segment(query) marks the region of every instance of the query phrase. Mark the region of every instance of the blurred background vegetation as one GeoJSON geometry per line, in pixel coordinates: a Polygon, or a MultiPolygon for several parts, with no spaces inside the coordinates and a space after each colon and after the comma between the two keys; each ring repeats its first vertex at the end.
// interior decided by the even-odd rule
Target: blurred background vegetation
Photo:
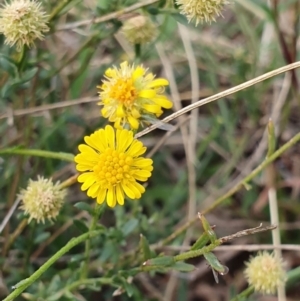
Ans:
{"type": "MultiPolygon", "coordinates": [[[[36,42],[36,48],[26,50],[18,64],[20,53],[4,44],[4,37],[0,35],[0,149],[16,148],[37,149],[75,154],[83,138],[106,124],[100,113],[96,86],[100,84],[106,69],[125,60],[142,64],[159,77],[169,78],[171,88],[166,90],[174,102],[175,111],[190,104],[193,98],[201,99],[235,86],[271,70],[299,60],[299,0],[286,1],[238,0],[227,5],[216,22],[199,24],[188,23],[186,19],[171,2],[162,0],[143,6],[142,1],[98,0],[45,1],[41,4],[49,15],[60,5],[62,9],[52,19],[44,41],[36,42]],[[152,42],[140,45],[131,45],[120,31],[122,24],[128,19],[141,13],[149,16],[157,27],[158,35],[152,42]],[[141,3],[137,10],[123,9],[141,3]]],[[[234,184],[252,171],[266,156],[268,148],[266,130],[269,118],[274,122],[277,146],[284,144],[300,130],[299,71],[295,70],[262,82],[252,87],[204,106],[190,115],[190,120],[196,120],[193,134],[195,162],[188,162],[183,136],[184,130],[170,131],[169,136],[153,155],[154,171],[144,195],[140,201],[127,201],[124,207],[117,206],[114,210],[106,210],[100,221],[107,229],[103,234],[92,239],[89,269],[89,277],[104,277],[102,281],[71,290],[64,289],[79,279],[80,269],[84,256],[84,244],[80,244],[61,258],[17,300],[175,300],[208,301],[229,300],[248,286],[243,275],[244,263],[252,253],[246,246],[252,244],[258,246],[272,243],[271,233],[267,232],[235,240],[216,253],[220,261],[229,268],[229,273],[215,283],[211,270],[201,256],[190,261],[197,269],[189,273],[176,272],[140,274],[130,282],[104,282],[117,273],[140,264],[137,248],[142,234],[152,245],[160,242],[230,189],[234,184]],[[195,198],[189,200],[191,166],[195,167],[195,198]]],[[[268,173],[264,171],[251,182],[249,189],[242,188],[222,205],[206,215],[219,237],[264,223],[270,224],[267,193],[270,182],[277,190],[282,243],[294,246],[282,250],[288,271],[300,265],[299,245],[300,209],[300,153],[298,144],[287,151],[275,161],[268,173]]],[[[0,295],[4,298],[16,283],[28,277],[72,238],[86,231],[91,218],[88,212],[75,204],[82,202],[93,206],[95,202],[80,191],[79,184],[74,184],[69,188],[64,208],[54,223],[20,225],[26,216],[16,208],[0,237],[0,257],[0,295]]],[[[0,221],[4,219],[21,189],[26,187],[29,179],[36,179],[39,174],[62,182],[76,173],[74,163],[42,157],[8,154],[0,156],[0,221]]],[[[192,245],[202,232],[201,223],[197,222],[159,251],[174,255],[180,251],[179,247],[192,245]]],[[[166,132],[157,129],[141,139],[150,151],[157,146],[166,132]]],[[[288,300],[300,300],[299,280],[287,286],[288,300]]],[[[278,300],[274,297],[255,296],[247,300],[278,300]]]]}

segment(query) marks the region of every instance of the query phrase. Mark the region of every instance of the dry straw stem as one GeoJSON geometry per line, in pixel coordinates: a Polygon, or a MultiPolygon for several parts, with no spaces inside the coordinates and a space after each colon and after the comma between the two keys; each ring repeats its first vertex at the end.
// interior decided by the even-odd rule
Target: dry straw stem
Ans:
{"type": "Polygon", "coordinates": [[[300,61],[285,66],[264,74],[253,79],[243,83],[239,85],[206,98],[201,100],[186,107],[170,115],[162,120],[158,123],[150,126],[144,130],[136,134],[134,138],[139,138],[147,134],[157,128],[163,123],[167,123],[176,118],[201,106],[214,101],[228,96],[252,86],[258,83],[266,80],[280,74],[300,67],[300,61]]]}
{"type": "Polygon", "coordinates": [[[155,3],[159,1],[157,0],[146,0],[148,1],[139,2],[123,9],[106,15],[104,16],[93,19],[84,20],[67,24],[57,28],[57,30],[67,30],[74,29],[78,27],[88,25],[100,23],[108,21],[114,19],[118,18],[122,15],[136,10],[145,6],[147,6],[155,3]]]}
{"type": "Polygon", "coordinates": [[[8,119],[13,121],[13,117],[40,113],[45,111],[62,108],[87,103],[99,101],[99,97],[87,97],[83,98],[68,100],[57,103],[45,105],[37,107],[20,109],[16,110],[10,110],[10,111],[0,115],[0,119],[8,118],[8,119]]]}
{"type": "MultiPolygon", "coordinates": [[[[243,251],[254,252],[262,250],[271,250],[278,249],[288,251],[296,251],[300,252],[300,247],[299,245],[287,244],[282,244],[279,246],[274,247],[274,245],[272,244],[267,244],[259,245],[253,244],[249,245],[246,244],[242,245],[223,245],[219,246],[214,249],[214,252],[221,251],[221,252],[228,251],[232,252],[233,251],[243,251]]],[[[152,249],[154,250],[167,251],[185,251],[190,250],[191,246],[162,246],[154,245],[152,249]]],[[[274,232],[273,230],[272,233],[274,232]]]]}

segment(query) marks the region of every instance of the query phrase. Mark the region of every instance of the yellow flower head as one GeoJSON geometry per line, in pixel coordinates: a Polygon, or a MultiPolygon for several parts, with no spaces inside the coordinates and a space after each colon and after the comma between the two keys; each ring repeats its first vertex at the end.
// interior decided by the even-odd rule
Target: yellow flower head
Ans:
{"type": "Polygon", "coordinates": [[[26,45],[30,47],[34,45],[34,40],[38,39],[42,40],[44,37],[43,32],[49,31],[47,24],[48,17],[41,8],[41,4],[33,0],[14,0],[10,3],[6,3],[0,10],[0,33],[3,33],[5,37],[5,43],[11,46],[16,44],[17,50],[20,51],[23,46],[26,45]]]}
{"type": "Polygon", "coordinates": [[[130,66],[127,61],[120,64],[120,70],[116,67],[110,68],[104,73],[106,78],[103,82],[102,85],[97,87],[100,89],[99,95],[101,100],[98,104],[103,106],[101,112],[104,118],[108,118],[110,122],[114,122],[114,126],[117,128],[121,128],[127,125],[132,129],[138,129],[140,122],[144,122],[147,123],[147,119],[159,117],[163,113],[162,108],[168,109],[172,107],[172,102],[163,95],[164,87],[168,85],[168,81],[166,79],[160,78],[155,79],[155,76],[151,73],[147,73],[147,70],[142,66],[130,66]]]}
{"type": "Polygon", "coordinates": [[[41,220],[44,224],[45,219],[51,220],[56,218],[59,213],[66,195],[66,189],[60,189],[58,181],[55,185],[51,179],[46,179],[38,176],[38,180],[34,181],[30,179],[28,185],[26,189],[22,189],[18,197],[22,200],[21,209],[25,211],[25,213],[29,215],[29,222],[33,219],[37,221],[38,224],[41,220]]]}
{"type": "Polygon", "coordinates": [[[246,263],[247,267],[245,271],[245,275],[249,284],[253,286],[256,292],[259,292],[263,294],[271,294],[275,293],[277,288],[279,284],[284,284],[286,280],[286,274],[283,268],[282,260],[277,258],[274,253],[269,253],[266,251],[260,253],[256,256],[251,258],[249,262],[246,263]]]}
{"type": "Polygon", "coordinates": [[[221,12],[224,6],[224,5],[228,4],[228,0],[176,0],[176,3],[181,6],[180,7],[181,14],[187,15],[186,16],[189,22],[194,19],[195,19],[196,26],[197,26],[199,22],[204,22],[202,21],[208,22],[215,21],[215,17],[221,15],[221,12]]]}
{"type": "Polygon", "coordinates": [[[131,18],[124,22],[124,25],[123,25],[121,30],[125,36],[128,41],[133,44],[144,44],[152,41],[157,37],[158,33],[157,27],[156,26],[151,20],[149,17],[143,15],[139,15],[131,18]]]}
{"type": "Polygon", "coordinates": [[[125,129],[115,129],[109,125],[102,129],[98,130],[89,136],[84,137],[86,144],[82,144],[78,146],[80,153],[75,158],[76,168],[79,172],[83,172],[78,178],[79,183],[83,183],[81,187],[83,191],[87,190],[87,195],[93,198],[97,198],[97,202],[101,205],[106,199],[108,206],[113,207],[117,204],[124,205],[125,194],[129,199],[139,199],[146,189],[137,181],[146,181],[151,175],[153,161],[151,159],[140,157],[146,150],[142,143],[133,137],[133,132],[125,129]]]}

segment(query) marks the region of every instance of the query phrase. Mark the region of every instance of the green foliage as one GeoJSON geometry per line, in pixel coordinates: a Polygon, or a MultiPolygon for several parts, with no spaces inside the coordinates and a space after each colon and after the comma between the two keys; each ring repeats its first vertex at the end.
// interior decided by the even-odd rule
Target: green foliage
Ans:
{"type": "MultiPolygon", "coordinates": [[[[231,275],[220,289],[224,295],[235,297],[242,288],[235,286],[248,253],[232,254],[233,264],[224,262],[211,252],[220,244],[221,237],[271,220],[267,206],[269,179],[264,167],[271,164],[274,169],[273,184],[277,190],[280,221],[286,222],[281,234],[284,244],[299,245],[299,236],[291,234],[300,212],[296,162],[298,157],[294,145],[300,138],[296,137],[290,144],[286,144],[298,131],[299,109],[299,92],[294,82],[286,75],[268,80],[201,107],[196,117],[190,117],[197,126],[192,132],[189,120],[174,132],[167,132],[168,138],[153,154],[154,168],[141,200],[125,200],[125,205],[110,209],[105,205],[99,206],[81,190],[76,178],[74,158],[84,137],[108,123],[100,114],[96,86],[101,85],[106,69],[126,60],[137,65],[141,63],[158,77],[167,77],[171,86],[166,90],[175,104],[174,111],[191,103],[194,88],[191,76],[193,66],[200,88],[197,99],[202,99],[245,82],[269,71],[290,63],[289,57],[297,58],[296,47],[288,38],[284,46],[277,37],[284,32],[274,10],[263,1],[236,1],[235,5],[229,5],[215,23],[200,24],[195,28],[171,1],[159,1],[143,6],[141,1],[102,0],[90,1],[41,1],[50,17],[51,32],[31,50],[26,47],[20,53],[4,44],[4,38],[0,40],[3,45],[0,51],[0,207],[0,221],[7,222],[0,231],[0,285],[0,298],[6,300],[64,301],[71,300],[111,300],[112,296],[122,295],[120,300],[162,300],[172,284],[172,270],[177,275],[175,289],[184,301],[198,299],[196,285],[180,274],[196,271],[201,259],[223,277],[228,264],[231,275]],[[27,218],[18,207],[13,207],[21,188],[25,188],[29,179],[36,179],[38,175],[59,180],[63,188],[68,187],[68,195],[59,217],[53,222],[48,221],[44,224],[27,223],[27,218]],[[159,38],[148,44],[135,46],[130,44],[119,31],[125,19],[140,13],[149,15],[159,30],[159,38]],[[274,38],[268,43],[262,38],[268,25],[275,27],[274,38]],[[197,215],[198,211],[213,212],[207,215],[201,226],[197,215]],[[269,138],[263,135],[271,116],[273,122],[269,138]],[[184,44],[186,34],[193,52],[188,52],[184,44]],[[261,162],[266,163],[261,170],[254,171],[261,162]],[[32,278],[40,268],[42,272],[36,278],[32,278]],[[182,253],[177,248],[185,244],[182,253]],[[276,107],[280,99],[283,107],[276,107]],[[261,142],[263,151],[258,151],[261,142]],[[184,34],[178,26],[185,28],[184,34]],[[54,261],[45,267],[53,257],[54,261]],[[195,135],[184,137],[191,132],[195,135]]],[[[166,132],[154,131],[141,138],[150,153],[166,132]]],[[[291,267],[288,293],[291,299],[296,296],[295,290],[299,285],[299,270],[291,267]]],[[[270,244],[270,234],[245,237],[243,243],[270,244]]],[[[279,16],[289,10],[299,16],[296,1],[287,1],[278,7],[279,16]]],[[[215,285],[210,279],[210,269],[201,275],[200,285],[215,285]]],[[[295,254],[291,251],[289,262],[295,262],[295,254]]],[[[171,114],[168,110],[161,118],[171,114]]]]}

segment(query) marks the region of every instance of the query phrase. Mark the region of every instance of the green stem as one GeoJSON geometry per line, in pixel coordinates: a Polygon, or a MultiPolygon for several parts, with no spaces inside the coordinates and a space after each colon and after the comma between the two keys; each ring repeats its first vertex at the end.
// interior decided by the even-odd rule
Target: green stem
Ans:
{"type": "Polygon", "coordinates": [[[87,285],[99,284],[104,284],[113,286],[117,286],[118,285],[114,284],[112,278],[108,278],[102,277],[104,278],[96,278],[84,279],[73,282],[69,285],[65,287],[64,288],[53,295],[51,297],[53,300],[61,298],[65,293],[70,292],[75,289],[79,287],[82,289],[87,285]]]}
{"type": "Polygon", "coordinates": [[[23,46],[20,53],[19,54],[19,58],[18,56],[17,63],[18,69],[20,72],[23,68],[24,63],[28,49],[29,48],[25,45],[23,45],[23,46]]]}
{"type": "Polygon", "coordinates": [[[239,294],[230,300],[231,301],[241,301],[253,294],[254,290],[255,289],[251,286],[249,286],[249,287],[239,294]]]}
{"type": "Polygon", "coordinates": [[[51,13],[48,20],[50,23],[66,6],[72,1],[74,0],[63,0],[61,1],[60,1],[58,5],[55,7],[54,8],[51,13]]]}
{"type": "Polygon", "coordinates": [[[197,257],[210,252],[212,251],[221,244],[221,242],[220,240],[216,240],[215,242],[207,246],[197,250],[188,251],[175,256],[174,257],[175,262],[182,261],[192,258],[197,257]]]}
{"type": "MultiPolygon", "coordinates": [[[[84,255],[85,260],[84,260],[82,269],[81,270],[81,274],[80,278],[81,280],[87,278],[88,274],[88,269],[90,258],[91,240],[90,238],[86,240],[85,245],[85,257],[84,255]]],[[[92,220],[89,230],[89,232],[95,231],[94,230],[100,217],[104,211],[105,207],[104,205],[100,205],[96,203],[92,220]]]]}
{"type": "Polygon", "coordinates": [[[3,301],[9,301],[13,300],[18,296],[28,287],[33,283],[39,279],[43,273],[45,273],[48,269],[50,267],[61,257],[70,250],[77,245],[85,240],[100,234],[104,230],[94,230],[96,231],[89,232],[81,235],[76,238],[72,238],[67,244],[56,253],[45,263],[36,271],[29,277],[20,282],[15,286],[16,288],[13,292],[6,297],[3,301]]]}
{"type": "Polygon", "coordinates": [[[36,149],[23,149],[16,147],[12,148],[0,149],[0,154],[14,154],[32,156],[36,156],[54,159],[64,160],[67,161],[74,162],[74,155],[69,153],[57,152],[47,151],[36,149]]]}
{"type": "Polygon", "coordinates": [[[205,214],[213,210],[214,209],[229,197],[235,193],[242,187],[247,183],[254,178],[267,166],[271,163],[284,152],[299,141],[300,139],[300,133],[296,135],[285,144],[281,147],[275,152],[267,158],[257,167],[248,175],[237,184],[224,195],[218,199],[209,207],[205,209],[202,213],[205,214]]]}

